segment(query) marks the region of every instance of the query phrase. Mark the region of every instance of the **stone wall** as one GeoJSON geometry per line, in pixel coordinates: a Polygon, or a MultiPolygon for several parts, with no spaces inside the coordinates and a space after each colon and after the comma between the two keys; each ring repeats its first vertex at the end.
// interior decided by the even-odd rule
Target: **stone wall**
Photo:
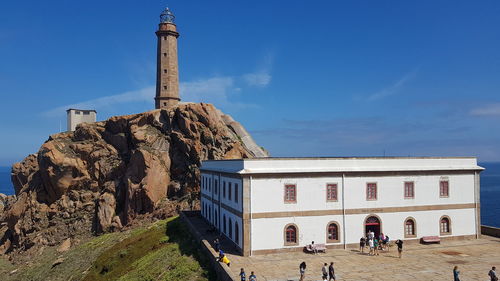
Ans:
{"type": "Polygon", "coordinates": [[[215,271],[217,275],[219,281],[237,281],[232,278],[229,269],[224,264],[217,261],[216,258],[218,254],[214,251],[209,242],[205,238],[204,240],[202,236],[190,221],[188,217],[191,215],[195,215],[199,211],[183,211],[180,213],[180,217],[187,226],[197,242],[199,242],[202,250],[209,258],[212,267],[215,271]]]}

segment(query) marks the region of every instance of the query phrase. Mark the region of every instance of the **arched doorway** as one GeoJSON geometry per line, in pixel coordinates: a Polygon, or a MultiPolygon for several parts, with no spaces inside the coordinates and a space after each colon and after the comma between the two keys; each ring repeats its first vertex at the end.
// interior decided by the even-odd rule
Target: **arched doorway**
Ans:
{"type": "Polygon", "coordinates": [[[364,234],[368,233],[368,231],[373,231],[375,235],[376,238],[378,238],[380,234],[381,230],[381,222],[379,218],[375,216],[369,216],[365,221],[365,230],[364,234]]]}

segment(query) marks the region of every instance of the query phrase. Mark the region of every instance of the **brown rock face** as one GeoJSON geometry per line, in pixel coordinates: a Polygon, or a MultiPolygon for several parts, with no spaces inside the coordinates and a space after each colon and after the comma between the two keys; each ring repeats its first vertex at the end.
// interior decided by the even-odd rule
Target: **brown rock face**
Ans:
{"type": "Polygon", "coordinates": [[[267,154],[256,145],[248,145],[249,136],[239,136],[233,120],[208,104],[181,104],[169,111],[162,109],[133,115],[113,117],[106,121],[79,125],[75,131],[52,135],[41,147],[37,154],[30,155],[12,167],[12,179],[18,199],[5,208],[4,214],[0,216],[0,226],[4,224],[4,233],[0,233],[0,244],[9,251],[26,251],[36,245],[59,245],[62,241],[83,233],[98,233],[117,230],[133,222],[136,217],[152,214],[162,217],[172,215],[179,209],[198,206],[197,202],[199,187],[199,168],[202,160],[213,159],[246,158],[267,154]],[[240,140],[245,137],[245,142],[240,140]]]}

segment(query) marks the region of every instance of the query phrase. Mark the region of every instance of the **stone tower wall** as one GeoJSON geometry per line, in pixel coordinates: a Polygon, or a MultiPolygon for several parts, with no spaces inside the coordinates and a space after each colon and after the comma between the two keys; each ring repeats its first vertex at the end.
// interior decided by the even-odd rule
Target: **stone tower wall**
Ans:
{"type": "Polygon", "coordinates": [[[177,45],[177,38],[179,35],[176,30],[175,24],[171,23],[160,23],[159,29],[156,33],[158,38],[157,51],[157,78],[156,91],[155,106],[157,109],[162,108],[168,108],[176,105],[179,101],[179,79],[178,68],[177,45]]]}

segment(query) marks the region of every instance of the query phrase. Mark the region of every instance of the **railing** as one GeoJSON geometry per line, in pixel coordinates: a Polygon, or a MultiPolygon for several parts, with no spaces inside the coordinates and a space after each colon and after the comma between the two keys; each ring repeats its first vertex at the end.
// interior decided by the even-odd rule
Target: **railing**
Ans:
{"type": "Polygon", "coordinates": [[[500,228],[483,225],[481,225],[481,233],[482,235],[486,235],[500,238],[500,228]]]}

